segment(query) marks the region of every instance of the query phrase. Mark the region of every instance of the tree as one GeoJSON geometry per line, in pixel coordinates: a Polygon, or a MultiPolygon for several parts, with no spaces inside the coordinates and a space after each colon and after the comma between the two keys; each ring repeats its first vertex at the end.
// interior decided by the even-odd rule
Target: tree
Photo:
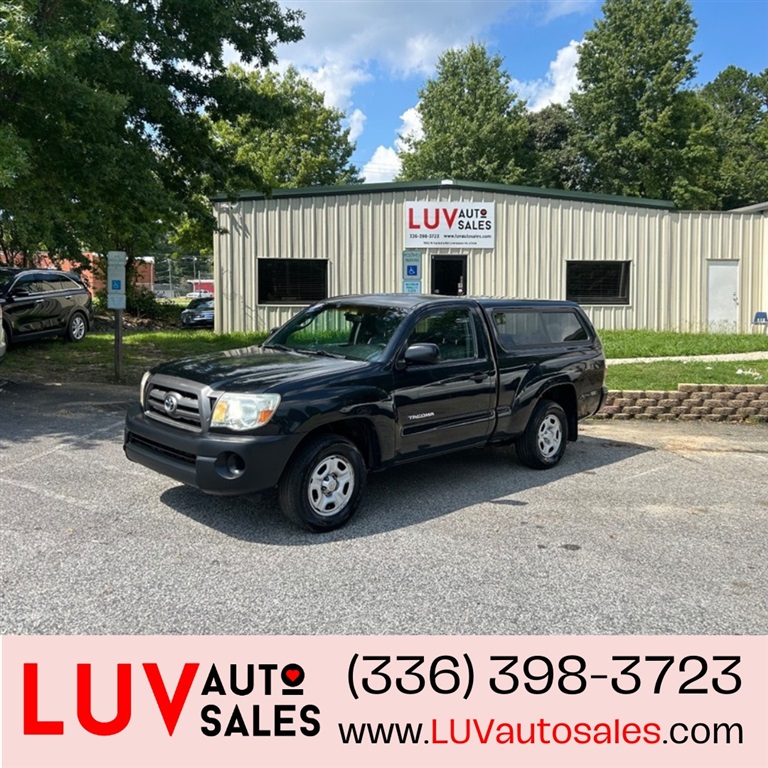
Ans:
{"type": "Polygon", "coordinates": [[[585,36],[577,67],[582,90],[572,95],[571,103],[578,126],[580,148],[584,154],[592,190],[611,194],[634,195],[672,200],[680,206],[692,208],[710,207],[716,201],[710,182],[716,159],[713,131],[707,111],[693,93],[685,88],[695,75],[696,58],[689,53],[696,27],[688,0],[604,0],[603,16],[585,36]]]}
{"type": "Polygon", "coordinates": [[[718,160],[715,188],[718,198],[718,207],[728,209],[768,200],[768,68],[759,75],[754,75],[741,68],[729,66],[701,90],[701,96],[712,110],[712,121],[717,142],[718,160]]]}
{"type": "MultiPolygon", "coordinates": [[[[349,130],[342,127],[343,112],[325,106],[322,95],[291,66],[283,76],[275,72],[261,69],[248,71],[234,64],[229,71],[230,76],[250,93],[255,102],[269,105],[269,120],[264,119],[264,110],[243,113],[232,120],[210,121],[209,128],[218,148],[227,161],[223,180],[205,176],[200,178],[199,206],[207,209],[209,196],[225,190],[234,191],[256,187],[265,191],[273,188],[360,183],[359,170],[349,162],[356,146],[349,140],[349,130]]],[[[168,247],[172,253],[212,254],[212,229],[205,219],[184,216],[169,238],[168,247]]]]}
{"type": "Polygon", "coordinates": [[[524,105],[510,89],[510,77],[502,68],[502,60],[498,55],[490,56],[483,45],[474,43],[463,50],[447,50],[438,60],[436,78],[429,80],[419,92],[418,110],[422,123],[423,137],[403,136],[404,150],[399,154],[402,162],[401,180],[445,178],[460,178],[486,182],[517,183],[523,180],[522,158],[527,129],[525,121],[524,105]]]}
{"type": "Polygon", "coordinates": [[[585,181],[582,158],[575,143],[576,128],[573,117],[567,108],[559,104],[552,104],[536,112],[527,112],[526,117],[528,124],[527,153],[528,157],[526,182],[534,186],[558,189],[583,189],[585,181]]]}
{"type": "Polygon", "coordinates": [[[268,124],[259,115],[241,114],[234,122],[220,121],[213,125],[214,134],[223,147],[233,155],[238,165],[247,167],[261,175],[266,185],[273,188],[360,183],[358,169],[349,163],[356,146],[349,140],[349,130],[342,127],[344,112],[325,106],[322,93],[318,91],[291,66],[283,77],[274,72],[261,70],[246,71],[236,66],[231,69],[233,77],[258,96],[282,105],[282,112],[268,124]]]}
{"type": "MultiPolygon", "coordinates": [[[[246,110],[270,120],[270,104],[254,95],[228,72],[223,56],[228,45],[245,61],[267,66],[275,61],[275,44],[301,39],[300,14],[281,10],[276,0],[139,0],[129,3],[118,0],[17,0],[0,5],[0,97],[4,106],[0,119],[0,235],[6,248],[29,253],[41,247],[54,254],[78,255],[84,248],[102,252],[115,247],[135,254],[151,248],[183,214],[212,223],[212,215],[199,196],[202,176],[221,184],[230,173],[229,159],[213,141],[204,112],[216,120],[233,119],[246,110]]],[[[251,172],[254,187],[263,180],[251,172]]]]}

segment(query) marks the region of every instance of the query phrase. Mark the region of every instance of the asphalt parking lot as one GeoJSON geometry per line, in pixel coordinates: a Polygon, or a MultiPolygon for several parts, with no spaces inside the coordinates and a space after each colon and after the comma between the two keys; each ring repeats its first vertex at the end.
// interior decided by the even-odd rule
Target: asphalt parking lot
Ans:
{"type": "Polygon", "coordinates": [[[10,634],[768,634],[768,427],[729,424],[589,422],[558,468],[540,473],[517,465],[513,450],[475,450],[371,476],[363,508],[345,529],[321,536],[304,533],[283,520],[272,497],[257,501],[210,498],[128,462],[122,454],[122,417],[134,390],[120,387],[50,387],[7,382],[0,385],[0,632],[10,634]]]}

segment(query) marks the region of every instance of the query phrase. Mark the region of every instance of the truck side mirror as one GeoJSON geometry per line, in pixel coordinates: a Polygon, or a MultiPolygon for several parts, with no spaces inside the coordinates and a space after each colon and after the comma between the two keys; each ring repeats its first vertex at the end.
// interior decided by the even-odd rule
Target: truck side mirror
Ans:
{"type": "Polygon", "coordinates": [[[438,346],[433,343],[417,343],[409,346],[404,353],[404,360],[407,365],[430,365],[440,362],[440,352],[438,346]]]}

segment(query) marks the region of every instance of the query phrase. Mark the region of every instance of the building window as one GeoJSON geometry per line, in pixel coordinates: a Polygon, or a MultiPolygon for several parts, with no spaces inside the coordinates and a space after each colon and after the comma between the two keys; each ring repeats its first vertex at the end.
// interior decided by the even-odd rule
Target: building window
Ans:
{"type": "Polygon", "coordinates": [[[584,304],[629,304],[630,262],[626,261],[572,261],[567,263],[566,270],[566,299],[584,304]]]}
{"type": "Polygon", "coordinates": [[[328,297],[327,284],[328,264],[327,260],[313,259],[258,259],[258,303],[311,303],[328,297]]]}

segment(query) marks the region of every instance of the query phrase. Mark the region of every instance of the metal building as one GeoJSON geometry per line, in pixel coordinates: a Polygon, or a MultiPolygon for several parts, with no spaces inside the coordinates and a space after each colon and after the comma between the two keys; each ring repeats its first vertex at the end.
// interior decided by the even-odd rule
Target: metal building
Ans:
{"type": "Polygon", "coordinates": [[[607,329],[703,330],[748,331],[755,312],[768,309],[768,204],[727,212],[677,212],[670,202],[452,180],[275,190],[271,198],[254,192],[212,201],[220,231],[215,237],[216,327],[221,332],[267,330],[282,323],[304,306],[326,296],[380,292],[440,293],[576,300],[585,307],[597,327],[607,329]]]}

